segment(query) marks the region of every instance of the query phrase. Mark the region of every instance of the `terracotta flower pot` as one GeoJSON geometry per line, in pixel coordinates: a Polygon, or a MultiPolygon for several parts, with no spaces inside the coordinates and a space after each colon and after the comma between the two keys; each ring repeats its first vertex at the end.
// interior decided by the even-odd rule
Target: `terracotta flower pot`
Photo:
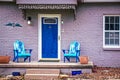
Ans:
{"type": "Polygon", "coordinates": [[[0,56],[0,63],[9,63],[10,59],[10,56],[0,56]]]}
{"type": "Polygon", "coordinates": [[[80,58],[80,63],[83,64],[88,64],[89,58],[88,60],[88,56],[82,56],[78,57],[80,58]]]}

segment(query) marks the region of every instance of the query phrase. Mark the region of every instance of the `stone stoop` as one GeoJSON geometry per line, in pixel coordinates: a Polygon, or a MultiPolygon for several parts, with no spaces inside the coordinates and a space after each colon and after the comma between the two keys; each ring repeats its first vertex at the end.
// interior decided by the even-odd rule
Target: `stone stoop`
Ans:
{"type": "Polygon", "coordinates": [[[26,72],[25,76],[25,80],[54,80],[58,79],[60,73],[60,69],[27,69],[26,72]]]}

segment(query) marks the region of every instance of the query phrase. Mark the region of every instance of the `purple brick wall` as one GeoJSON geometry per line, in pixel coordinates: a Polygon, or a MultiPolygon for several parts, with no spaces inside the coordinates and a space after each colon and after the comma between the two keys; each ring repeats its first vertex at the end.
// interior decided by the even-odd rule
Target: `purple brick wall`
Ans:
{"type": "Polygon", "coordinates": [[[103,48],[103,15],[106,14],[119,14],[120,12],[120,8],[119,4],[107,4],[101,3],[103,4],[83,4],[78,7],[77,12],[77,17],[75,21],[70,16],[66,14],[65,16],[66,16],[64,24],[61,29],[65,31],[62,34],[62,48],[66,48],[69,43],[73,40],[78,40],[81,44],[81,55],[88,55],[90,59],[90,60],[94,62],[94,64],[101,66],[116,66],[120,67],[120,51],[104,51],[103,48]]]}
{"type": "MultiPolygon", "coordinates": [[[[17,5],[14,3],[0,3],[0,45],[0,55],[11,55],[11,59],[12,61],[13,53],[13,42],[17,39],[24,41],[26,49],[27,48],[31,48],[33,49],[32,56],[32,61],[37,61],[38,59],[38,14],[60,14],[62,15],[62,19],[64,22],[65,23],[61,25],[61,34],[62,38],[61,43],[61,48],[64,49],[68,48],[68,44],[69,45],[71,41],[76,40],[80,42],[81,44],[81,55],[85,55],[89,56],[90,60],[94,62],[95,65],[104,66],[109,66],[120,67],[120,51],[104,51],[102,45],[103,47],[103,14],[119,14],[120,12],[120,5],[118,4],[80,4],[80,5],[77,9],[76,21],[75,19],[74,21],[73,11],[71,10],[26,10],[26,15],[32,17],[32,26],[27,25],[27,21],[22,18],[22,11],[18,9],[17,5]],[[9,22],[14,22],[19,23],[24,27],[10,27],[4,25],[7,23],[9,22]]],[[[61,50],[61,61],[63,61],[63,57],[62,52],[61,50]]]]}
{"type": "Polygon", "coordinates": [[[38,37],[37,39],[38,34],[37,30],[37,26],[29,27],[31,26],[27,25],[27,21],[22,18],[22,11],[18,9],[17,5],[13,3],[0,3],[0,46],[1,44],[0,50],[0,54],[3,55],[11,55],[11,61],[13,58],[13,45],[14,41],[18,39],[23,41],[25,43],[25,47],[28,48],[32,48],[33,50],[34,56],[37,56],[34,58],[33,56],[32,60],[33,60],[37,57],[38,53],[37,55],[37,49],[38,45],[37,47],[38,37]],[[4,25],[10,22],[12,22],[21,24],[24,27],[12,27],[6,26],[4,25]]]}

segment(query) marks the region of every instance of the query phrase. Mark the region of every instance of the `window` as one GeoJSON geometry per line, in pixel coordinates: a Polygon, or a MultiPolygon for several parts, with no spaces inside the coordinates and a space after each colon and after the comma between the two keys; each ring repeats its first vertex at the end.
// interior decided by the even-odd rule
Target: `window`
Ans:
{"type": "Polygon", "coordinates": [[[57,24],[57,18],[44,18],[44,24],[57,24]]]}
{"type": "Polygon", "coordinates": [[[104,29],[103,32],[103,47],[106,48],[120,48],[120,15],[118,16],[114,16],[110,15],[112,16],[104,16],[103,19],[104,19],[103,22],[104,20],[103,25],[104,25],[103,28],[104,29]]]}

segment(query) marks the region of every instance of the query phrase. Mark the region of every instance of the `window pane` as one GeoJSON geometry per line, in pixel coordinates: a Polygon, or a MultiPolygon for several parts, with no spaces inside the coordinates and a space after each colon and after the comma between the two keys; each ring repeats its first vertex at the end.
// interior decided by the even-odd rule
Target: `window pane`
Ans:
{"type": "Polygon", "coordinates": [[[119,39],[119,32],[115,32],[115,39],[119,39]]]}
{"type": "Polygon", "coordinates": [[[105,39],[105,45],[109,45],[109,39],[105,39]]]}
{"type": "Polygon", "coordinates": [[[110,45],[114,45],[114,39],[110,39],[110,45]]]}
{"type": "Polygon", "coordinates": [[[114,39],[114,32],[110,32],[110,39],[114,39]]]}
{"type": "Polygon", "coordinates": [[[109,24],[105,24],[105,30],[109,30],[109,24]]]}
{"type": "Polygon", "coordinates": [[[119,39],[115,39],[115,45],[119,45],[119,39]]]}
{"type": "Polygon", "coordinates": [[[44,18],[44,24],[56,24],[57,22],[56,18],[44,18]]]}
{"type": "Polygon", "coordinates": [[[110,30],[114,30],[114,24],[110,24],[110,30]]]}
{"type": "Polygon", "coordinates": [[[115,24],[115,30],[119,30],[119,24],[115,24]]]}
{"type": "Polygon", "coordinates": [[[114,23],[114,17],[112,17],[114,16],[110,17],[110,23],[114,23]]]}
{"type": "Polygon", "coordinates": [[[109,32],[105,32],[105,38],[108,39],[109,39],[109,32]]]}
{"type": "Polygon", "coordinates": [[[105,17],[105,23],[109,23],[109,17],[105,17]]]}
{"type": "Polygon", "coordinates": [[[119,16],[116,16],[115,19],[115,23],[119,23],[119,16]]]}

